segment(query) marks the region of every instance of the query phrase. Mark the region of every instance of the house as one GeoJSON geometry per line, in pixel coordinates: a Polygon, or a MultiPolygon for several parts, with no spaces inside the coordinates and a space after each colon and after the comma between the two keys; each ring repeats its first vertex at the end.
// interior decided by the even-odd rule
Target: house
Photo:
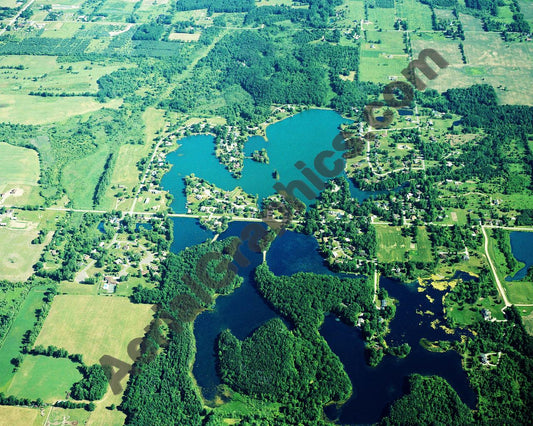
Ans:
{"type": "Polygon", "coordinates": [[[108,293],[114,293],[116,290],[116,288],[119,283],[117,277],[105,276],[104,279],[104,284],[102,285],[102,289],[108,293]]]}

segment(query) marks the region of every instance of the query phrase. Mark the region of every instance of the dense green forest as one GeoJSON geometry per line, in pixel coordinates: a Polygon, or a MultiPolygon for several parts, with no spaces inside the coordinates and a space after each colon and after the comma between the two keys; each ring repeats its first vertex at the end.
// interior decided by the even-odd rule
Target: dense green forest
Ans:
{"type": "Polygon", "coordinates": [[[430,425],[441,424],[468,425],[473,424],[473,417],[471,411],[460,399],[455,391],[445,380],[438,376],[422,376],[417,374],[409,377],[409,389],[407,393],[393,404],[388,415],[379,423],[382,425],[430,425]]]}
{"type": "Polygon", "coordinates": [[[533,337],[527,333],[524,327],[520,313],[516,307],[512,306],[505,309],[506,321],[502,322],[480,321],[472,325],[471,329],[477,334],[468,340],[465,348],[469,357],[473,357],[472,368],[467,370],[471,385],[478,394],[479,400],[477,409],[474,413],[475,420],[480,423],[498,423],[531,424],[533,420],[533,414],[530,408],[533,403],[533,337]],[[496,368],[487,367],[478,361],[483,353],[502,352],[496,368]]]}
{"type": "Polygon", "coordinates": [[[176,255],[170,254],[162,265],[161,280],[156,289],[136,288],[131,300],[138,303],[154,303],[158,305],[156,317],[141,346],[141,355],[134,365],[133,370],[120,407],[127,415],[127,424],[150,424],[157,423],[166,424],[169,418],[179,424],[200,425],[202,406],[198,392],[189,372],[194,353],[194,337],[192,331],[192,322],[198,313],[212,306],[215,294],[228,294],[243,281],[236,274],[230,264],[235,244],[232,239],[190,247],[176,255]]]}
{"type": "Polygon", "coordinates": [[[248,338],[241,342],[233,336],[228,329],[220,335],[218,342],[219,369],[222,381],[233,389],[251,396],[282,403],[287,414],[284,424],[298,424],[321,421],[322,409],[325,403],[345,401],[350,395],[352,389],[350,381],[339,359],[331,350],[323,338],[316,334],[307,336],[299,330],[289,330],[281,319],[273,319],[260,327],[248,338]]]}
{"type": "Polygon", "coordinates": [[[351,394],[351,384],[338,358],[331,350],[318,331],[327,313],[334,313],[348,323],[354,326],[361,315],[365,320],[362,331],[369,339],[379,334],[380,324],[378,313],[372,301],[374,288],[364,278],[354,279],[342,279],[337,277],[307,273],[299,273],[290,277],[273,275],[265,263],[256,268],[255,278],[260,292],[295,328],[289,329],[281,319],[274,319],[261,326],[249,337],[243,341],[236,339],[228,329],[220,335],[218,342],[219,370],[223,382],[233,389],[245,394],[270,401],[283,403],[290,417],[284,420],[290,424],[297,424],[321,421],[323,406],[328,403],[344,401],[351,394]]]}

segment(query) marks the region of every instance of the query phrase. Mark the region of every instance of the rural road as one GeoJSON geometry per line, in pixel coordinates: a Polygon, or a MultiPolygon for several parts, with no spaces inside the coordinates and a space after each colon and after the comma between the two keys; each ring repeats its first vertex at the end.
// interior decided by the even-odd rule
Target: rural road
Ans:
{"type": "Polygon", "coordinates": [[[510,306],[511,304],[507,298],[505,291],[498,277],[496,269],[490,257],[488,249],[488,243],[489,241],[485,230],[485,226],[482,225],[481,228],[483,233],[485,244],[484,242],[485,253],[493,274],[499,291],[501,295],[506,307],[510,306]]]}
{"type": "Polygon", "coordinates": [[[12,26],[23,12],[34,3],[35,0],[30,0],[29,2],[24,5],[21,9],[4,28],[0,30],[0,36],[4,34],[7,28],[7,26],[12,26]]]}

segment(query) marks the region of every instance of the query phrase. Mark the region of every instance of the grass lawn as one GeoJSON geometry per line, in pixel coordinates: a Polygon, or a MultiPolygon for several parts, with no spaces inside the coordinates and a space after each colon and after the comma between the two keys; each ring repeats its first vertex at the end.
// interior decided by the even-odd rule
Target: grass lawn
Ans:
{"type": "Polygon", "coordinates": [[[23,364],[16,373],[11,383],[5,394],[34,399],[41,398],[46,402],[54,402],[65,398],[66,394],[74,383],[80,380],[83,377],[76,367],[79,365],[66,358],[56,358],[44,356],[36,356],[28,355],[24,357],[23,364]]]}
{"type": "Polygon", "coordinates": [[[35,310],[42,307],[45,287],[36,287],[31,290],[20,307],[19,313],[14,320],[10,329],[0,349],[0,392],[5,392],[14,374],[12,373],[13,365],[9,362],[19,354],[21,342],[24,334],[27,330],[31,329],[35,320],[35,310]]]}
{"type": "Polygon", "coordinates": [[[461,309],[457,304],[453,303],[451,305],[447,306],[446,315],[454,320],[458,325],[467,326],[472,324],[477,321],[482,320],[481,310],[484,308],[490,311],[493,318],[500,320],[505,318],[501,310],[504,306],[503,303],[497,304],[490,297],[479,301],[475,304],[471,306],[465,304],[461,309]]]}
{"type": "Polygon", "coordinates": [[[0,406],[0,426],[11,426],[15,425],[34,426],[40,426],[43,424],[48,412],[51,408],[46,408],[44,417],[40,415],[40,410],[35,408],[27,408],[12,406],[0,406]]]}
{"type": "Polygon", "coordinates": [[[506,290],[506,293],[511,303],[522,304],[529,304],[533,303],[533,282],[515,282],[501,281],[506,290]]]}
{"type": "Polygon", "coordinates": [[[130,341],[145,334],[144,328],[150,323],[153,313],[150,305],[132,304],[127,298],[115,297],[78,295],[59,295],[54,299],[51,309],[41,332],[36,341],[36,345],[53,345],[67,349],[71,353],[81,353],[86,364],[98,363],[99,359],[104,355],[115,357],[128,363],[132,362],[127,353],[127,347],[130,341]]]}
{"type": "Polygon", "coordinates": [[[0,143],[0,184],[17,184],[36,185],[39,178],[40,171],[38,155],[36,151],[26,148],[18,147],[4,143],[0,143]]]}

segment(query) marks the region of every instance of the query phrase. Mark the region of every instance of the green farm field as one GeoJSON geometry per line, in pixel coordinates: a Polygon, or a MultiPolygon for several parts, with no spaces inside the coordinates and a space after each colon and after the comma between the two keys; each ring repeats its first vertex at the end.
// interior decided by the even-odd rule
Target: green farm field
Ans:
{"type": "Polygon", "coordinates": [[[405,255],[409,252],[408,259],[414,261],[430,262],[432,259],[431,244],[425,227],[419,227],[416,240],[416,243],[412,243],[410,237],[403,237],[401,234],[401,228],[381,225],[375,225],[377,233],[378,251],[378,261],[388,263],[388,262],[403,261],[407,260],[405,255]]]}
{"type": "Polygon", "coordinates": [[[106,161],[110,153],[110,147],[106,145],[102,145],[97,151],[91,154],[86,157],[74,160],[68,163],[64,169],[62,175],[62,183],[70,199],[75,207],[89,209],[93,207],[93,198],[96,186],[103,172],[106,161]]]}
{"type": "Polygon", "coordinates": [[[81,353],[86,364],[96,364],[102,355],[112,356],[129,363],[132,362],[127,353],[127,347],[130,341],[145,334],[144,328],[150,323],[153,313],[150,305],[132,304],[127,298],[117,297],[73,295],[57,295],[54,300],[51,309],[40,334],[34,344],[46,346],[51,345],[64,348],[71,353],[81,353]]]}
{"type": "Polygon", "coordinates": [[[6,279],[16,281],[24,281],[33,273],[33,265],[37,262],[44,247],[51,238],[51,232],[55,227],[55,212],[32,211],[22,211],[16,215],[17,220],[7,219],[2,219],[2,222],[7,223],[7,226],[0,227],[0,279],[6,279]],[[34,244],[30,243],[38,236],[40,230],[46,230],[47,234],[45,241],[41,244],[34,244]]]}
{"type": "Polygon", "coordinates": [[[406,238],[401,235],[401,229],[398,227],[392,227],[379,225],[375,225],[377,233],[378,251],[378,261],[388,263],[388,262],[401,261],[405,260],[404,254],[410,249],[410,239],[406,238]]]}
{"type": "Polygon", "coordinates": [[[42,245],[32,245],[31,242],[37,237],[39,233],[35,224],[30,224],[28,229],[12,229],[0,228],[0,279],[7,279],[17,281],[22,281],[28,278],[33,271],[32,267],[38,260],[43,247],[42,245]]]}
{"type": "Polygon", "coordinates": [[[390,80],[390,77],[401,78],[401,71],[408,65],[408,59],[407,55],[404,51],[404,45],[401,32],[389,32],[367,31],[367,41],[362,46],[360,56],[360,79],[363,81],[371,81],[377,83],[387,84],[390,80]],[[382,43],[376,43],[378,40],[382,43]]]}
{"type": "Polygon", "coordinates": [[[104,104],[99,102],[93,97],[82,96],[70,97],[41,97],[22,94],[0,94],[0,122],[8,122],[16,124],[44,124],[58,121],[62,121],[73,116],[96,111],[104,108],[117,108],[122,104],[122,100],[112,100],[104,104]]]}
{"type": "Polygon", "coordinates": [[[8,389],[6,390],[6,394],[12,395],[24,398],[35,399],[40,398],[47,402],[53,402],[64,399],[72,384],[80,380],[82,377],[81,373],[77,370],[77,365],[67,358],[56,358],[44,356],[40,356],[26,355],[22,365],[15,374],[8,389]]]}
{"type": "Polygon", "coordinates": [[[0,392],[5,392],[10,385],[13,377],[13,366],[10,361],[14,358],[18,356],[22,339],[24,334],[27,330],[31,329],[35,320],[35,310],[41,307],[43,303],[43,299],[46,288],[42,287],[35,287],[29,292],[21,306],[18,314],[14,320],[8,333],[0,347],[0,392]]]}
{"type": "Polygon", "coordinates": [[[36,185],[39,178],[40,172],[39,160],[37,152],[33,150],[25,148],[13,146],[6,143],[0,143],[0,194],[2,191],[1,184],[15,184],[36,185]]]}
{"type": "Polygon", "coordinates": [[[437,38],[431,33],[424,33],[412,37],[413,56],[417,56],[420,51],[427,48],[435,49],[451,64],[445,69],[437,70],[438,74],[437,78],[428,83],[429,87],[440,91],[444,91],[450,88],[467,87],[474,84],[485,83],[493,85],[501,103],[510,104],[533,105],[533,93],[524,89],[524,85],[533,77],[533,67],[530,60],[533,55],[533,47],[532,43],[504,42],[498,33],[473,32],[465,31],[465,41],[463,42],[467,64],[463,64],[458,47],[459,41],[437,38]]]}
{"type": "Polygon", "coordinates": [[[0,143],[0,195],[0,206],[20,206],[30,204],[36,205],[42,202],[39,192],[38,182],[40,175],[40,170],[39,159],[36,151],[29,149],[15,146],[4,143],[0,143]]]}
{"type": "Polygon", "coordinates": [[[101,76],[108,74],[123,66],[128,67],[132,65],[110,61],[93,62],[89,61],[83,61],[70,63],[58,62],[56,57],[52,56],[28,55],[13,55],[0,58],[0,67],[24,67],[24,69],[1,69],[0,94],[27,94],[32,91],[80,93],[89,92],[94,94],[98,91],[97,81],[101,76]]]}
{"type": "MultiPolygon", "coordinates": [[[[13,406],[0,406],[0,426],[11,426],[16,425],[35,426],[39,426],[43,425],[45,417],[41,415],[41,410],[34,408],[29,408],[13,406]]],[[[43,414],[47,414],[52,408],[47,408],[43,414]]]]}

